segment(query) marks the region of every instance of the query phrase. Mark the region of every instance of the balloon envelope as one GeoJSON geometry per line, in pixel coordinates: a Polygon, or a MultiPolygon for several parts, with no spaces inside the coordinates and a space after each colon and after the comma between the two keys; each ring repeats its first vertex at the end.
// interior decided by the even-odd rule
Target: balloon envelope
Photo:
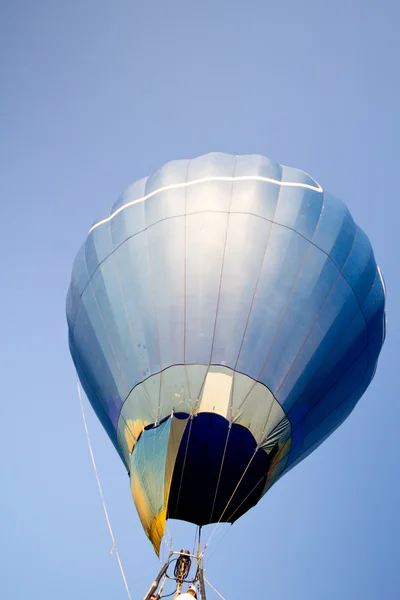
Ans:
{"type": "Polygon", "coordinates": [[[93,407],[130,473],[132,492],[144,529],[158,551],[167,517],[187,520],[200,525],[221,520],[232,522],[253,506],[277,479],[323,442],[347,417],[372,380],[385,334],[384,285],[368,238],[356,224],[342,202],[324,191],[316,181],[302,171],[286,167],[261,156],[236,156],[214,153],[191,160],[170,161],[152,176],[134,183],[102,218],[96,221],[76,258],[67,299],[70,350],[82,384],[93,407]]]}

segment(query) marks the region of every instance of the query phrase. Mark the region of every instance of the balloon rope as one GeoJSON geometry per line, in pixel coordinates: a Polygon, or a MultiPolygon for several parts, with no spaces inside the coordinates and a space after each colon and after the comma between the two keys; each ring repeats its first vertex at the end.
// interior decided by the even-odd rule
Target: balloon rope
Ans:
{"type": "MultiPolygon", "coordinates": [[[[228,518],[227,521],[230,521],[231,519],[253,492],[260,484],[264,479],[264,474],[254,486],[252,489],[228,518]]],[[[216,551],[222,542],[225,538],[229,530],[230,529],[226,529],[222,536],[223,537],[220,537],[216,545],[212,548],[211,553],[208,554],[207,559],[204,563],[208,563],[213,555],[216,551]]]]}
{"type": "Polygon", "coordinates": [[[221,462],[221,464],[215,492],[214,497],[211,514],[210,521],[212,521],[212,519],[216,502],[218,492],[224,463],[225,458],[229,439],[229,437],[231,430],[231,423],[229,423],[229,426],[226,439],[225,444],[223,455],[221,462]]]}
{"type": "Polygon", "coordinates": [[[126,590],[129,600],[132,600],[128,585],[120,557],[111,525],[103,494],[102,488],[99,477],[95,460],[87,424],[83,403],[81,389],[79,381],[77,383],[78,393],[83,421],[90,453],[91,459],[97,482],[97,484],[104,512],[110,535],[113,545],[109,555],[114,553],[117,559],[120,570],[126,590]]]}
{"type": "Polygon", "coordinates": [[[190,438],[191,434],[193,419],[193,415],[191,415],[190,418],[189,430],[188,435],[185,452],[182,470],[180,481],[176,505],[176,508],[174,517],[176,517],[177,512],[180,498],[183,479],[183,477],[186,465],[186,461],[187,457],[190,438]]]}
{"type": "Polygon", "coordinates": [[[205,576],[204,574],[204,579],[217,595],[224,600],[225,600],[224,598],[218,591],[209,581],[205,576]]]}
{"type": "Polygon", "coordinates": [[[247,465],[234,490],[227,503],[218,521],[213,529],[211,534],[205,546],[204,547],[204,551],[208,547],[225,514],[242,481],[246,474],[258,450],[257,446],[247,465]]]}

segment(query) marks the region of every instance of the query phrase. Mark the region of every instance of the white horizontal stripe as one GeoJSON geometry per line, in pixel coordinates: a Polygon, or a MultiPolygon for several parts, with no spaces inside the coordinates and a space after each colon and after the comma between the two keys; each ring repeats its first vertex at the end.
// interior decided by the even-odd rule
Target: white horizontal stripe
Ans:
{"type": "Polygon", "coordinates": [[[283,187],[296,187],[308,189],[322,193],[323,191],[322,187],[316,182],[315,186],[309,184],[297,182],[287,182],[265,177],[248,175],[250,176],[227,177],[221,176],[209,177],[186,182],[179,183],[161,187],[138,199],[128,202],[120,207],[108,217],[94,224],[89,231],[89,234],[98,227],[112,220],[118,213],[133,205],[142,202],[155,195],[165,191],[187,187],[201,183],[215,181],[224,181],[229,182],[253,180],[274,184],[283,187]]]}
{"type": "Polygon", "coordinates": [[[378,264],[377,266],[377,270],[379,275],[383,290],[384,294],[384,297],[386,297],[386,285],[380,268],[378,264]]]}

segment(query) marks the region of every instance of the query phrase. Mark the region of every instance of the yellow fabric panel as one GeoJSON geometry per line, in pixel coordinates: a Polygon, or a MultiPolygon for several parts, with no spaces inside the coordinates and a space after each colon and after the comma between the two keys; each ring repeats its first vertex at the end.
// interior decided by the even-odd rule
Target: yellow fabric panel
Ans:
{"type": "MultiPolygon", "coordinates": [[[[146,461],[138,471],[135,465],[140,458],[131,461],[131,470],[130,474],[132,495],[140,519],[145,532],[152,543],[156,554],[159,555],[161,542],[164,534],[167,515],[167,509],[171,484],[177,455],[182,438],[188,419],[179,419],[172,417],[170,424],[167,444],[165,448],[164,463],[162,469],[157,470],[151,469],[152,457],[146,449],[146,461]],[[160,499],[162,503],[161,511],[155,506],[160,505],[160,499]],[[162,494],[161,500],[159,496],[160,490],[162,494]]],[[[154,452],[164,452],[160,448],[154,445],[154,452]]],[[[140,449],[140,439],[136,448],[140,449]]],[[[160,455],[156,458],[159,462],[160,455]]]]}
{"type": "Polygon", "coordinates": [[[188,419],[179,419],[173,418],[170,430],[166,460],[164,483],[164,506],[162,511],[154,517],[151,527],[149,537],[152,543],[158,557],[161,543],[164,534],[167,515],[167,508],[171,483],[177,455],[181,441],[188,419]]]}
{"type": "Polygon", "coordinates": [[[129,452],[132,453],[133,448],[139,436],[145,427],[151,423],[138,419],[134,420],[129,418],[125,423],[125,427],[124,432],[126,442],[129,452]]]}
{"type": "Polygon", "coordinates": [[[161,512],[153,518],[150,528],[148,536],[152,543],[157,556],[159,556],[160,548],[162,539],[164,535],[165,530],[166,518],[166,507],[165,505],[161,512]]]}
{"type": "Polygon", "coordinates": [[[197,412],[207,412],[219,414],[225,418],[229,418],[229,409],[233,377],[233,372],[227,368],[211,366],[208,372],[204,383],[204,387],[199,408],[197,412]]]}
{"type": "Polygon", "coordinates": [[[291,446],[292,440],[290,436],[283,445],[279,445],[279,450],[273,458],[269,467],[267,479],[263,490],[262,495],[263,496],[277,479],[284,469],[286,465],[289,455],[289,451],[291,446]]]}
{"type": "Polygon", "coordinates": [[[154,517],[153,513],[150,506],[148,497],[141,484],[141,480],[137,473],[132,470],[130,474],[131,484],[131,490],[133,499],[140,519],[147,536],[149,537],[152,521],[154,517]]]}
{"type": "Polygon", "coordinates": [[[164,503],[167,507],[168,502],[173,473],[178,452],[182,437],[189,419],[180,419],[174,418],[171,426],[167,452],[164,485],[164,503]]]}

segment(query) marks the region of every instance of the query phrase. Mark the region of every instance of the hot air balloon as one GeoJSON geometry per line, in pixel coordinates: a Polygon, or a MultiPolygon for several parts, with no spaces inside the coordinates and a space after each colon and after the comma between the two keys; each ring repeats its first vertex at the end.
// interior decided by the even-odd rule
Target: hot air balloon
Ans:
{"type": "Polygon", "coordinates": [[[193,159],[168,162],[153,175],[135,182],[92,227],[75,260],[67,300],[70,350],[79,378],[92,406],[129,473],[133,498],[143,527],[158,554],[167,518],[184,520],[199,525],[235,521],[259,501],[277,480],[321,444],[349,415],[372,380],[385,336],[385,287],[367,236],[355,223],[345,205],[303,171],[283,166],[260,155],[241,156],[213,153],[193,159]]]}

